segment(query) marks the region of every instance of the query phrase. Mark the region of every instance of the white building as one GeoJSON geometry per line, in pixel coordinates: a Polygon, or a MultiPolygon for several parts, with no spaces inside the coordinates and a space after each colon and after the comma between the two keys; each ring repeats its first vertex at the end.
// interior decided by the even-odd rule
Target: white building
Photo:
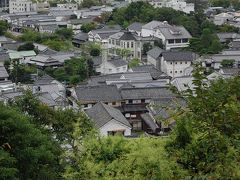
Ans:
{"type": "Polygon", "coordinates": [[[225,13],[221,13],[219,14],[214,16],[214,21],[213,19],[214,24],[219,25],[221,25],[233,19],[233,16],[231,14],[225,13]]]}
{"type": "Polygon", "coordinates": [[[162,22],[158,21],[152,21],[142,26],[142,33],[141,33],[143,37],[153,36],[158,38],[161,39],[164,46],[166,50],[177,48],[187,47],[189,43],[189,39],[192,38],[192,37],[188,31],[182,26],[177,26],[169,25],[166,21],[162,22]]]}
{"type": "Polygon", "coordinates": [[[127,72],[128,68],[128,63],[124,60],[121,58],[114,57],[109,59],[107,53],[107,44],[103,44],[103,50],[102,61],[99,65],[99,66],[95,68],[96,72],[100,72],[102,74],[109,74],[120,73],[127,72]]]}
{"type": "Polygon", "coordinates": [[[163,0],[165,1],[161,1],[157,0],[159,1],[151,1],[150,4],[152,4],[155,8],[160,7],[160,8],[165,7],[173,8],[174,9],[180,11],[182,11],[188,14],[191,12],[194,12],[194,3],[187,3],[183,0],[173,0],[169,1],[163,0]]]}
{"type": "Polygon", "coordinates": [[[117,133],[121,133],[125,136],[130,136],[132,127],[128,121],[119,110],[112,107],[103,103],[97,103],[97,104],[92,107],[92,108],[87,110],[86,113],[89,117],[93,120],[95,128],[99,130],[101,136],[107,137],[109,135],[114,135],[117,133]]]}
{"type": "Polygon", "coordinates": [[[190,52],[184,52],[178,51],[180,52],[163,52],[160,64],[161,64],[161,71],[165,72],[168,76],[170,76],[174,78],[176,77],[180,77],[185,75],[185,70],[189,68],[191,66],[193,59],[193,54],[190,52]]]}
{"type": "Polygon", "coordinates": [[[129,50],[129,54],[127,56],[131,58],[137,58],[141,60],[142,59],[143,51],[143,46],[145,43],[149,43],[153,45],[155,40],[160,40],[157,38],[152,36],[144,37],[138,36],[130,32],[119,32],[109,36],[108,43],[109,54],[114,55],[119,55],[123,52],[120,51],[129,50]]]}
{"type": "Polygon", "coordinates": [[[29,12],[36,11],[36,4],[29,0],[10,0],[9,3],[9,13],[14,13],[25,12],[29,12]]]}
{"type": "Polygon", "coordinates": [[[57,7],[60,8],[71,10],[77,10],[78,9],[78,5],[76,4],[66,3],[68,4],[57,4],[57,7]]]}

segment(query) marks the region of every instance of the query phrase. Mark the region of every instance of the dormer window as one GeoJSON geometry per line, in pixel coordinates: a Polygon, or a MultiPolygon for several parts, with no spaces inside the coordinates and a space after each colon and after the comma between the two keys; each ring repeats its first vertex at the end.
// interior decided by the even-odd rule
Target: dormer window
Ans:
{"type": "Polygon", "coordinates": [[[177,35],[181,34],[181,31],[175,28],[172,28],[170,29],[169,30],[172,35],[177,35]]]}

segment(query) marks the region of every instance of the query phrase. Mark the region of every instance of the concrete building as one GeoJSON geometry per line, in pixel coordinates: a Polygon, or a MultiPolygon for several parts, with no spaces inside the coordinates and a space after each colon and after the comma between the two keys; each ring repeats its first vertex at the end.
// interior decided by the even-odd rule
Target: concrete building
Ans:
{"type": "Polygon", "coordinates": [[[36,11],[36,4],[29,0],[10,0],[9,3],[9,13],[14,13],[25,12],[29,12],[36,11]]]}
{"type": "Polygon", "coordinates": [[[156,8],[159,7],[159,8],[166,7],[172,8],[176,10],[186,12],[184,13],[190,14],[190,12],[194,12],[194,3],[187,3],[183,0],[173,0],[169,1],[163,0],[165,1],[158,1],[160,0],[156,1],[157,0],[149,2],[151,4],[156,8]]]}
{"type": "Polygon", "coordinates": [[[60,8],[71,10],[77,10],[78,9],[78,5],[76,4],[66,3],[68,4],[57,4],[57,7],[60,8]]]}
{"type": "Polygon", "coordinates": [[[165,22],[156,21],[152,21],[142,26],[142,36],[145,37],[153,36],[158,38],[161,39],[165,49],[168,50],[178,48],[187,47],[189,43],[189,39],[192,38],[191,34],[182,26],[174,26],[167,23],[169,22],[163,21],[165,22]]]}
{"type": "Polygon", "coordinates": [[[0,12],[5,11],[7,11],[9,8],[9,0],[0,0],[0,12]]]}

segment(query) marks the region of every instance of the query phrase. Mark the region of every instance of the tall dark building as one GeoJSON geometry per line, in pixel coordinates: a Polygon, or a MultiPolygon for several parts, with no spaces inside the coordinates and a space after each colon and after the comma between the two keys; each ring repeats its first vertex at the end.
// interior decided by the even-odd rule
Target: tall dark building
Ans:
{"type": "Polygon", "coordinates": [[[9,0],[0,0],[0,12],[3,11],[5,11],[9,9],[9,0]]]}

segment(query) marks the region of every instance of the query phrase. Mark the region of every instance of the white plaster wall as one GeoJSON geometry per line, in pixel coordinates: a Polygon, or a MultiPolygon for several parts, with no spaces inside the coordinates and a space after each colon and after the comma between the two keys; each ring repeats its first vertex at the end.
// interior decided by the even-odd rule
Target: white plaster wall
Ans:
{"type": "Polygon", "coordinates": [[[108,135],[108,131],[124,130],[122,129],[126,130],[124,132],[124,136],[130,136],[131,134],[131,128],[122,124],[119,122],[113,119],[110,121],[102,127],[99,130],[101,135],[105,137],[109,136],[108,135]]]}
{"type": "Polygon", "coordinates": [[[184,70],[189,67],[191,66],[191,61],[163,61],[163,64],[161,65],[165,66],[163,68],[163,72],[168,73],[166,74],[172,77],[177,77],[184,76],[184,70]],[[175,72],[176,71],[178,72],[175,72]]]}
{"type": "Polygon", "coordinates": [[[147,56],[147,63],[150,64],[154,65],[156,67],[157,66],[156,59],[155,60],[152,56],[148,55],[147,56]]]}

